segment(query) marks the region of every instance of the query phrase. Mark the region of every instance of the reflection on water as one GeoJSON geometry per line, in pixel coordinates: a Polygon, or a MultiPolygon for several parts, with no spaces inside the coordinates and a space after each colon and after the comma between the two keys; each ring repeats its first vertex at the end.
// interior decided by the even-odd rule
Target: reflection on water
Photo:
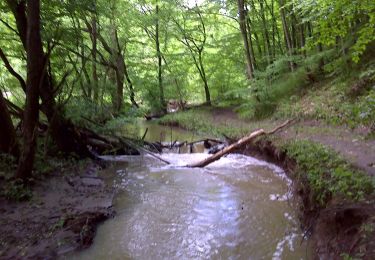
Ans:
{"type": "Polygon", "coordinates": [[[115,202],[117,214],[115,218],[107,221],[100,227],[92,247],[75,256],[78,259],[307,259],[306,241],[301,245],[301,236],[295,215],[288,201],[288,180],[281,169],[261,161],[240,155],[228,155],[204,169],[189,169],[180,166],[201,159],[208,155],[202,154],[165,154],[163,158],[174,163],[167,166],[151,157],[124,156],[116,159],[126,161],[126,165],[116,170],[116,177],[111,181],[120,190],[115,202]]]}
{"type": "Polygon", "coordinates": [[[144,140],[151,142],[174,142],[177,140],[190,142],[202,138],[193,132],[187,131],[177,127],[170,127],[158,125],[156,122],[139,119],[135,124],[129,124],[124,128],[120,134],[123,134],[133,136],[143,137],[147,128],[147,133],[144,140]]]}

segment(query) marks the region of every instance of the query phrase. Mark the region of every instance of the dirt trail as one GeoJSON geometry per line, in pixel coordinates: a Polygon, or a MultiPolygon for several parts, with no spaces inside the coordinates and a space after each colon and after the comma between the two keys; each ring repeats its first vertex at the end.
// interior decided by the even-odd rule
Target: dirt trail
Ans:
{"type": "MultiPolygon", "coordinates": [[[[370,129],[362,127],[353,130],[342,127],[337,127],[329,126],[316,120],[305,120],[297,123],[291,127],[278,133],[279,136],[290,139],[305,139],[314,141],[330,147],[339,153],[353,165],[373,176],[375,176],[375,139],[366,139],[366,136],[370,133],[370,129]]],[[[217,108],[209,110],[213,124],[218,126],[223,124],[228,125],[242,127],[248,127],[250,132],[258,128],[271,129],[280,124],[281,121],[274,121],[268,120],[257,122],[252,122],[244,120],[238,117],[238,115],[230,109],[222,108],[217,108]]]]}

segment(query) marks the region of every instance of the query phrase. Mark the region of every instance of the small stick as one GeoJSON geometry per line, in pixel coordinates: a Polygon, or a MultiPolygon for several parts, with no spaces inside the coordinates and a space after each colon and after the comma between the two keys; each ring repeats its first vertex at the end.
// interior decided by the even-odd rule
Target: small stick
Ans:
{"type": "Polygon", "coordinates": [[[146,128],[145,132],[142,137],[142,142],[144,140],[148,132],[148,128],[146,128]]]}
{"type": "Polygon", "coordinates": [[[169,165],[170,164],[172,164],[168,161],[167,161],[153,153],[149,151],[148,150],[141,147],[139,147],[137,148],[144,152],[148,154],[157,159],[158,159],[163,162],[169,165]]]}

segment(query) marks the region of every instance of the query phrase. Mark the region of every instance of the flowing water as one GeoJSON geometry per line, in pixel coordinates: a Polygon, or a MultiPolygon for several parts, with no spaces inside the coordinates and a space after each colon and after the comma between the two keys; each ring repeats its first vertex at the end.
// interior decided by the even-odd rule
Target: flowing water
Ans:
{"type": "Polygon", "coordinates": [[[116,216],[99,227],[92,247],[74,256],[77,259],[279,259],[307,259],[310,254],[306,243],[302,238],[297,219],[289,198],[290,181],[281,168],[253,158],[237,154],[231,154],[202,169],[193,169],[181,167],[191,162],[199,161],[209,155],[200,153],[192,154],[162,154],[163,159],[170,161],[170,166],[152,157],[146,156],[131,156],[107,157],[107,159],[119,162],[115,167],[107,170],[103,174],[118,191],[115,201],[116,216]]]}

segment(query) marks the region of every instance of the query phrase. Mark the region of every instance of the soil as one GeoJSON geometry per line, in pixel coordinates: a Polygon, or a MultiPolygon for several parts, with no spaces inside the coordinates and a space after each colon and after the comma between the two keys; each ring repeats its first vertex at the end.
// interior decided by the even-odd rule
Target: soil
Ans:
{"type": "Polygon", "coordinates": [[[21,202],[10,202],[0,197],[0,259],[54,259],[59,256],[75,250],[86,248],[92,243],[96,228],[99,223],[115,214],[112,206],[113,192],[99,175],[99,166],[90,162],[84,170],[77,173],[77,169],[73,169],[71,174],[57,172],[43,180],[38,181],[33,188],[33,196],[31,201],[21,202]]]}

